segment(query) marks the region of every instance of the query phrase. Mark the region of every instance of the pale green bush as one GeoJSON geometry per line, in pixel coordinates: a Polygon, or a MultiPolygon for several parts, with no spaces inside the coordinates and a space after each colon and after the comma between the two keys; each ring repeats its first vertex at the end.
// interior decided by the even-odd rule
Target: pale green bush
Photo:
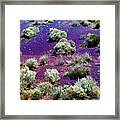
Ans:
{"type": "Polygon", "coordinates": [[[29,67],[30,70],[33,70],[37,68],[38,67],[38,63],[36,59],[35,58],[31,58],[25,61],[25,65],[29,67]]]}
{"type": "Polygon", "coordinates": [[[30,69],[26,66],[22,66],[20,70],[20,91],[23,92],[25,90],[31,89],[32,87],[33,82],[35,81],[36,73],[35,71],[28,70],[30,69]]]}
{"type": "Polygon", "coordinates": [[[72,40],[68,41],[66,40],[68,39],[63,38],[65,39],[62,39],[54,46],[53,51],[53,55],[67,55],[74,54],[76,50],[75,44],[72,40]]]}
{"type": "Polygon", "coordinates": [[[28,39],[32,39],[31,38],[36,36],[39,32],[39,28],[37,27],[29,27],[25,29],[22,31],[21,41],[26,42],[30,40],[28,39]]]}
{"type": "Polygon", "coordinates": [[[84,99],[86,97],[86,93],[85,93],[83,88],[81,87],[80,87],[73,85],[72,87],[72,85],[68,87],[67,88],[62,90],[61,97],[61,99],[66,100],[77,100],[84,99]]]}
{"type": "Polygon", "coordinates": [[[99,45],[100,41],[100,36],[99,38],[96,34],[92,34],[90,32],[87,36],[87,41],[85,46],[89,47],[87,48],[97,47],[99,45]]]}
{"type": "Polygon", "coordinates": [[[86,78],[79,79],[78,82],[75,83],[75,86],[82,87],[87,95],[87,98],[90,99],[99,99],[100,95],[100,88],[98,84],[97,86],[97,83],[94,79],[90,77],[86,77],[86,78]]]}
{"type": "Polygon", "coordinates": [[[39,63],[40,67],[42,65],[44,65],[48,63],[48,56],[46,55],[44,55],[40,57],[39,59],[39,63]]]}
{"type": "Polygon", "coordinates": [[[60,95],[60,92],[61,88],[57,86],[55,86],[48,82],[45,82],[41,83],[32,91],[30,95],[30,99],[34,100],[45,99],[49,99],[47,100],[52,99],[54,100],[55,99],[59,99],[60,95]]]}
{"type": "Polygon", "coordinates": [[[60,30],[56,28],[50,28],[50,32],[48,42],[57,42],[62,38],[66,38],[67,37],[67,33],[64,31],[60,30]]]}
{"type": "Polygon", "coordinates": [[[60,78],[60,73],[55,69],[46,69],[45,74],[44,72],[45,80],[51,82],[49,83],[54,83],[58,81],[60,78]]]}
{"type": "Polygon", "coordinates": [[[64,73],[65,78],[66,77],[70,77],[68,78],[76,80],[79,78],[82,79],[80,78],[86,77],[89,73],[89,69],[86,67],[82,65],[77,64],[72,68],[73,69],[69,71],[64,73]]]}

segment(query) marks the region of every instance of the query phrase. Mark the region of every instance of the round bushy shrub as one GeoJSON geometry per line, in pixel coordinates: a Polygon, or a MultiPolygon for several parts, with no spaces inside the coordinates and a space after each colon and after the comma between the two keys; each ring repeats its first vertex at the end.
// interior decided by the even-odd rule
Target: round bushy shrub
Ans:
{"type": "Polygon", "coordinates": [[[34,26],[43,25],[47,25],[54,22],[54,20],[47,20],[43,21],[33,21],[32,24],[34,26]]]}
{"type": "Polygon", "coordinates": [[[25,29],[24,28],[22,32],[21,41],[27,42],[25,41],[27,41],[31,38],[36,36],[38,34],[39,30],[39,28],[37,27],[29,27],[25,29]]]}
{"type": "Polygon", "coordinates": [[[88,20],[80,20],[80,24],[83,26],[87,26],[91,24],[90,23],[88,20]]]}
{"type": "Polygon", "coordinates": [[[29,67],[30,70],[33,70],[37,68],[38,67],[38,63],[36,59],[35,58],[31,58],[25,61],[25,65],[29,67]]]}
{"type": "Polygon", "coordinates": [[[71,24],[72,27],[76,27],[80,26],[80,22],[78,21],[72,21],[71,24]]]}
{"type": "Polygon", "coordinates": [[[64,31],[60,30],[56,28],[50,28],[50,32],[48,42],[57,42],[62,38],[66,38],[67,37],[67,33],[64,31]]]}
{"type": "Polygon", "coordinates": [[[81,57],[81,63],[86,63],[91,61],[92,59],[90,55],[86,52],[87,53],[82,54],[81,57]]]}
{"type": "Polygon", "coordinates": [[[86,95],[83,88],[82,87],[74,86],[72,86],[72,85],[62,90],[61,97],[61,99],[66,100],[77,100],[84,99],[86,95]]]}
{"type": "Polygon", "coordinates": [[[60,94],[61,88],[59,86],[55,86],[48,82],[44,82],[42,83],[41,83],[32,91],[30,95],[30,99],[34,100],[45,99],[49,99],[47,100],[52,99],[59,99],[60,98],[60,94]]]}
{"type": "Polygon", "coordinates": [[[52,84],[48,82],[44,82],[40,84],[34,89],[35,90],[31,93],[30,97],[32,100],[36,100],[43,99],[44,96],[51,96],[51,94],[52,84]]]}
{"type": "Polygon", "coordinates": [[[50,23],[54,23],[55,20],[46,20],[46,22],[50,23]]]}
{"type": "Polygon", "coordinates": [[[66,61],[69,66],[72,66],[70,65],[75,66],[77,64],[81,64],[82,62],[81,61],[81,57],[78,55],[74,55],[70,61],[66,61]]]}
{"type": "Polygon", "coordinates": [[[21,67],[20,72],[20,79],[29,80],[35,80],[36,72],[35,71],[29,70],[30,69],[26,66],[22,66],[24,67],[21,67]]]}
{"type": "Polygon", "coordinates": [[[45,74],[44,72],[45,80],[48,81],[53,84],[57,82],[60,78],[60,73],[55,69],[46,69],[45,74]]]}
{"type": "Polygon", "coordinates": [[[34,21],[30,24],[34,26],[42,25],[42,22],[38,21],[34,21]]]}
{"type": "Polygon", "coordinates": [[[53,55],[67,55],[74,54],[74,53],[76,50],[75,44],[72,40],[68,41],[66,40],[68,39],[62,39],[54,46],[53,51],[53,55]]]}
{"type": "Polygon", "coordinates": [[[20,73],[20,91],[23,92],[25,90],[31,89],[32,87],[33,82],[35,81],[36,73],[35,71],[28,70],[30,69],[26,66],[21,66],[20,73]]]}
{"type": "Polygon", "coordinates": [[[39,60],[39,64],[40,66],[44,65],[48,63],[48,56],[46,55],[44,55],[40,57],[39,60]]]}
{"type": "Polygon", "coordinates": [[[64,76],[66,77],[70,77],[68,78],[76,80],[79,78],[80,79],[84,77],[87,77],[85,76],[89,74],[89,72],[88,68],[82,65],[76,64],[72,69],[71,71],[65,72],[64,76]]]}
{"type": "Polygon", "coordinates": [[[99,29],[100,27],[100,20],[96,20],[91,24],[93,25],[91,25],[93,29],[99,29]]]}
{"type": "Polygon", "coordinates": [[[29,100],[30,98],[30,92],[31,94],[32,90],[22,90],[24,91],[20,92],[20,96],[21,100],[29,100]]]}
{"type": "Polygon", "coordinates": [[[89,48],[93,47],[97,47],[97,46],[100,42],[100,37],[99,37],[95,34],[91,34],[90,32],[87,36],[86,46],[89,48]]]}
{"type": "Polygon", "coordinates": [[[87,98],[90,99],[99,99],[100,95],[100,88],[98,84],[97,86],[97,83],[94,79],[90,77],[86,77],[86,78],[79,79],[75,84],[75,86],[82,87],[87,95],[87,98]]]}

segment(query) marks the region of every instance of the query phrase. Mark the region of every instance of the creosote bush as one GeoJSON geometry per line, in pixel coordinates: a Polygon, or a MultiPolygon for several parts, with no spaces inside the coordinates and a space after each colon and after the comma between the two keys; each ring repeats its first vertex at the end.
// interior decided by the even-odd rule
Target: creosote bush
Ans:
{"type": "Polygon", "coordinates": [[[20,89],[21,93],[25,90],[31,89],[32,87],[33,82],[34,83],[36,75],[36,72],[34,71],[29,70],[29,68],[27,66],[23,65],[22,67],[21,65],[20,72],[20,89]]]}
{"type": "Polygon", "coordinates": [[[30,24],[34,26],[42,25],[42,22],[38,21],[34,21],[30,24]]]}
{"type": "Polygon", "coordinates": [[[35,26],[42,25],[47,25],[54,22],[54,20],[47,20],[43,21],[32,21],[31,25],[35,26]]]}
{"type": "Polygon", "coordinates": [[[68,40],[64,38],[62,39],[55,45],[53,49],[53,53],[51,54],[56,55],[71,55],[75,53],[76,49],[75,44],[72,40],[68,41],[68,40]]]}
{"type": "Polygon", "coordinates": [[[67,33],[64,31],[60,30],[56,28],[50,28],[50,32],[48,42],[57,42],[62,38],[66,38],[67,37],[67,33]]]}
{"type": "Polygon", "coordinates": [[[95,34],[91,34],[90,32],[87,36],[86,46],[89,48],[96,47],[97,47],[97,46],[100,42],[100,37],[99,37],[95,34]]]}
{"type": "Polygon", "coordinates": [[[99,29],[100,27],[100,20],[80,20],[80,24],[83,26],[89,26],[93,28],[94,29],[99,29]]]}
{"type": "Polygon", "coordinates": [[[35,88],[31,90],[28,90],[24,91],[22,95],[21,94],[21,99],[24,99],[29,100],[27,99],[32,100],[42,100],[40,99],[49,100],[56,100],[60,99],[61,89],[61,87],[60,86],[56,86],[48,82],[44,82],[42,83],[41,83],[35,88]]]}
{"type": "Polygon", "coordinates": [[[78,80],[75,84],[75,86],[82,87],[87,95],[87,98],[90,99],[99,99],[100,95],[100,88],[97,84],[97,83],[94,79],[89,76],[88,77],[80,79],[78,79],[78,80]]]}
{"type": "Polygon", "coordinates": [[[20,94],[21,101],[22,100],[29,100],[30,98],[30,94],[31,94],[33,90],[31,89],[29,90],[23,90],[20,94]]]}
{"type": "Polygon", "coordinates": [[[72,70],[64,73],[65,78],[66,77],[70,77],[68,78],[76,80],[79,78],[80,79],[87,76],[89,73],[89,72],[88,68],[82,65],[76,64],[72,69],[72,70]]]}
{"type": "Polygon", "coordinates": [[[86,63],[92,61],[92,59],[90,55],[86,52],[87,53],[82,54],[81,57],[81,63],[86,63]]]}
{"type": "Polygon", "coordinates": [[[50,23],[54,23],[55,20],[46,20],[46,22],[50,23]]]}
{"type": "Polygon", "coordinates": [[[38,63],[36,59],[35,58],[31,58],[25,61],[25,65],[29,67],[30,70],[34,70],[38,67],[38,63]]]}
{"type": "Polygon", "coordinates": [[[71,25],[72,27],[76,27],[80,26],[80,22],[78,21],[72,21],[71,25]]]}
{"type": "Polygon", "coordinates": [[[92,23],[91,27],[94,29],[99,29],[100,27],[100,20],[96,20],[92,23]]]}
{"type": "Polygon", "coordinates": [[[45,80],[48,81],[53,84],[57,82],[60,78],[60,73],[55,69],[46,69],[45,74],[44,72],[45,80]]]}
{"type": "Polygon", "coordinates": [[[81,61],[81,57],[78,55],[74,55],[72,59],[70,61],[66,61],[69,66],[72,66],[70,65],[75,66],[77,64],[81,64],[82,62],[81,61]]]}
{"type": "Polygon", "coordinates": [[[38,34],[39,30],[39,28],[37,27],[29,27],[25,29],[22,31],[21,41],[26,42],[30,40],[28,39],[32,39],[31,38],[36,36],[38,34]]]}
{"type": "Polygon", "coordinates": [[[62,90],[61,97],[63,100],[77,100],[84,99],[86,97],[86,93],[85,93],[83,88],[81,87],[80,87],[73,85],[72,87],[72,85],[68,87],[67,88],[62,90]]]}
{"type": "Polygon", "coordinates": [[[44,65],[48,63],[48,56],[46,55],[44,55],[40,57],[39,60],[39,64],[40,66],[44,65]]]}
{"type": "Polygon", "coordinates": [[[52,92],[52,84],[48,82],[44,82],[40,84],[35,88],[30,96],[31,99],[34,100],[40,99],[44,99],[44,96],[50,97],[48,98],[50,99],[52,92]]]}
{"type": "Polygon", "coordinates": [[[92,59],[90,55],[86,52],[87,53],[85,53],[81,55],[75,55],[70,59],[72,60],[68,61],[66,60],[68,66],[75,66],[76,64],[80,64],[78,65],[89,63],[91,60],[92,62],[92,59]]]}
{"type": "Polygon", "coordinates": [[[89,26],[91,24],[90,21],[86,20],[80,20],[80,24],[83,26],[89,26]]]}
{"type": "Polygon", "coordinates": [[[78,81],[73,85],[65,87],[62,89],[61,98],[61,99],[66,100],[79,100],[94,99],[99,99],[100,95],[100,88],[97,84],[97,83],[94,79],[90,77],[85,77],[87,78],[78,79],[78,81]]]}

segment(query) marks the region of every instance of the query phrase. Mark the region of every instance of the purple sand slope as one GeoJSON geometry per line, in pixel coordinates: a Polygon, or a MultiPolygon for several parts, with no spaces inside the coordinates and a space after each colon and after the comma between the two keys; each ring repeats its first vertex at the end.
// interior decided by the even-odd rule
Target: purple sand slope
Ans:
{"type": "MultiPolygon", "coordinates": [[[[90,27],[85,27],[81,26],[73,27],[70,25],[71,21],[65,20],[56,20],[55,22],[47,25],[40,25],[39,27],[40,33],[35,37],[31,38],[31,39],[29,42],[20,44],[20,50],[22,53],[22,55],[20,57],[22,62],[28,59],[28,58],[32,58],[34,57],[38,60],[40,56],[44,54],[48,54],[48,51],[52,49],[56,43],[48,43],[47,41],[49,32],[49,28],[57,28],[61,30],[63,30],[67,32],[67,38],[68,40],[72,40],[75,42],[76,48],[76,54],[78,54],[89,53],[93,60],[93,61],[89,63],[88,67],[90,68],[90,74],[94,79],[100,83],[100,59],[98,53],[96,52],[97,48],[90,48],[80,47],[81,42],[82,43],[84,43],[85,40],[80,40],[80,35],[86,35],[89,33],[93,33],[97,35],[98,36],[100,36],[100,29],[93,29],[90,27]]],[[[70,69],[69,67],[65,66],[55,66],[51,63],[53,63],[58,59],[60,59],[57,57],[49,56],[48,59],[49,59],[49,63],[46,65],[45,66],[41,66],[36,70],[37,74],[36,79],[39,81],[43,81],[44,77],[44,73],[47,68],[54,68],[58,70],[60,72],[61,76],[60,84],[62,85],[65,84],[73,84],[74,82],[74,80],[70,80],[69,78],[64,78],[63,75],[64,72],[70,69]]],[[[20,22],[20,30],[22,31],[23,29],[28,27],[32,23],[22,20],[20,22]]],[[[67,59],[67,60],[71,59],[68,57],[68,58],[66,56],[65,60],[67,59]]]]}

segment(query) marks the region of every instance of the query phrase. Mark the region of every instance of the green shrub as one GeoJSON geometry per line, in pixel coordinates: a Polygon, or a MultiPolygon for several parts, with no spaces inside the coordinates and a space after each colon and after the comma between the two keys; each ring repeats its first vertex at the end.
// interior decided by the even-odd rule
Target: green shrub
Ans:
{"type": "Polygon", "coordinates": [[[22,31],[21,41],[27,42],[27,41],[33,37],[34,37],[38,34],[39,30],[39,28],[37,27],[29,27],[25,29],[22,31]]]}
{"type": "Polygon", "coordinates": [[[30,69],[26,66],[22,66],[20,70],[20,91],[23,92],[25,90],[31,89],[32,87],[33,82],[35,81],[36,73],[35,71],[28,70],[30,69]]]}
{"type": "Polygon", "coordinates": [[[100,96],[100,88],[97,84],[97,83],[93,78],[89,77],[85,78],[84,78],[77,80],[79,81],[75,83],[75,86],[82,87],[87,95],[87,98],[90,99],[98,99],[100,96]]]}
{"type": "Polygon", "coordinates": [[[77,50],[76,49],[74,42],[70,40],[70,41],[71,42],[67,41],[67,39],[62,39],[54,46],[53,51],[53,55],[66,55],[75,54],[73,53],[77,50]]]}
{"type": "Polygon", "coordinates": [[[65,72],[64,76],[66,77],[70,77],[68,78],[76,80],[79,78],[80,79],[84,77],[87,77],[85,76],[89,74],[89,72],[88,68],[82,65],[76,64],[72,69],[71,71],[65,72]]]}
{"type": "Polygon", "coordinates": [[[87,36],[86,46],[89,48],[93,47],[97,47],[97,46],[100,42],[100,37],[99,37],[95,34],[91,34],[90,32],[87,36]]]}
{"type": "Polygon", "coordinates": [[[44,83],[40,83],[33,91],[32,93],[31,91],[30,98],[30,99],[34,100],[45,99],[49,99],[47,100],[52,99],[54,100],[55,99],[59,99],[60,95],[60,89],[61,91],[60,87],[52,85],[51,83],[47,82],[42,82],[44,83]]]}
{"type": "Polygon", "coordinates": [[[43,99],[44,96],[48,96],[52,94],[51,93],[52,84],[48,82],[44,82],[40,84],[33,90],[35,91],[31,92],[30,98],[33,100],[43,99]]]}
{"type": "Polygon", "coordinates": [[[72,87],[72,85],[62,90],[61,97],[61,99],[66,100],[77,100],[84,99],[86,95],[83,88],[81,87],[75,86],[73,85],[72,87]]]}
{"type": "Polygon", "coordinates": [[[60,78],[60,73],[55,69],[46,69],[45,74],[44,72],[45,80],[48,81],[53,84],[57,82],[60,78]]]}
{"type": "Polygon", "coordinates": [[[42,65],[44,65],[48,63],[48,56],[46,55],[44,55],[40,57],[39,59],[39,63],[40,67],[42,65]]]}
{"type": "Polygon", "coordinates": [[[80,26],[80,22],[79,21],[75,21],[75,20],[71,22],[71,26],[74,27],[80,26]]]}
{"type": "Polygon", "coordinates": [[[28,70],[30,69],[26,66],[22,66],[24,67],[21,67],[20,72],[20,79],[27,80],[35,80],[35,78],[36,72],[34,71],[28,70]]]}
{"type": "Polygon", "coordinates": [[[25,61],[25,65],[29,67],[30,70],[33,70],[37,68],[38,67],[38,63],[36,59],[35,58],[31,58],[25,61]]]}
{"type": "Polygon", "coordinates": [[[34,21],[33,20],[32,25],[36,26],[41,25],[48,25],[49,23],[53,23],[55,21],[53,20],[46,20],[44,21],[34,21]]]}
{"type": "Polygon", "coordinates": [[[86,52],[87,53],[82,54],[81,57],[81,63],[86,63],[92,61],[92,59],[90,55],[86,52]]]}
{"type": "Polygon", "coordinates": [[[32,25],[36,26],[41,25],[42,25],[42,22],[36,21],[35,21],[31,23],[33,24],[32,25]]]}
{"type": "Polygon", "coordinates": [[[81,61],[81,57],[78,55],[74,55],[72,59],[70,61],[66,61],[68,65],[69,65],[72,66],[70,65],[75,66],[77,64],[81,64],[82,62],[81,61]]]}
{"type": "Polygon", "coordinates": [[[66,60],[68,66],[75,66],[77,64],[82,65],[80,64],[85,64],[91,61],[92,61],[92,60],[91,56],[87,53],[85,53],[81,55],[75,55],[70,59],[72,60],[68,61],[66,60]]]}
{"type": "Polygon", "coordinates": [[[94,20],[96,21],[92,23],[91,27],[94,29],[99,29],[100,27],[100,20],[94,20]]]}
{"type": "Polygon", "coordinates": [[[50,28],[50,32],[48,42],[57,42],[62,38],[66,38],[67,37],[67,33],[64,31],[54,28],[50,28]]]}
{"type": "Polygon", "coordinates": [[[23,90],[20,94],[20,95],[21,100],[29,100],[30,99],[30,95],[32,92],[32,90],[23,90]]]}
{"type": "Polygon", "coordinates": [[[88,20],[80,20],[80,24],[83,26],[87,26],[91,24],[90,23],[88,20]]]}
{"type": "Polygon", "coordinates": [[[46,22],[50,23],[54,23],[55,20],[46,20],[46,22]]]}
{"type": "Polygon", "coordinates": [[[48,25],[48,23],[49,22],[46,21],[42,22],[42,25],[48,25]]]}

